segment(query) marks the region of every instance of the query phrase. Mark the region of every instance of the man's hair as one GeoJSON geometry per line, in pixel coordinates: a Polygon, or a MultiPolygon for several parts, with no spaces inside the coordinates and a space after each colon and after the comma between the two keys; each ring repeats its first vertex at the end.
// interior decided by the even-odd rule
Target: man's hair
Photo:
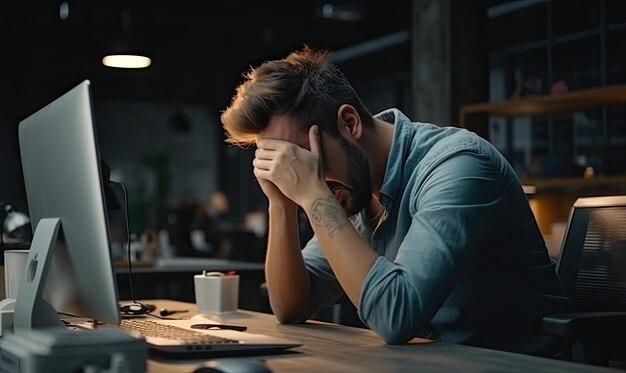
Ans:
{"type": "Polygon", "coordinates": [[[344,104],[352,105],[358,112],[365,127],[373,124],[372,115],[365,107],[343,74],[330,60],[330,53],[326,51],[316,51],[305,46],[302,50],[290,53],[285,59],[268,61],[256,68],[252,68],[244,75],[245,80],[239,87],[229,106],[221,115],[221,121],[227,133],[227,142],[244,147],[255,143],[255,136],[265,128],[273,115],[289,115],[299,129],[306,132],[311,125],[316,124],[323,130],[335,137],[340,135],[336,126],[338,108],[344,104]]]}

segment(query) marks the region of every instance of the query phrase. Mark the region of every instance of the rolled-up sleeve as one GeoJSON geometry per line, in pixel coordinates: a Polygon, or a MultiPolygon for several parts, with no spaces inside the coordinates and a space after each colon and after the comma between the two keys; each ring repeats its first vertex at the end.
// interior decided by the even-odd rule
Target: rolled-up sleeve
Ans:
{"type": "Polygon", "coordinates": [[[492,235],[506,200],[497,168],[489,159],[477,153],[462,152],[435,165],[421,180],[415,182],[415,188],[405,193],[411,193],[411,224],[394,260],[383,257],[378,258],[366,277],[361,290],[359,317],[387,343],[403,343],[417,336],[422,336],[429,328],[431,320],[450,294],[461,277],[471,269],[472,257],[492,235]]]}

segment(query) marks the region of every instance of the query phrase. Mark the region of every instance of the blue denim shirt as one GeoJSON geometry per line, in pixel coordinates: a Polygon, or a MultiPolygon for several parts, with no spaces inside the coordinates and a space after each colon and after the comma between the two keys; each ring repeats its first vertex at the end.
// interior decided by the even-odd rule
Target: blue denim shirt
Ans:
{"type": "MultiPolygon", "coordinates": [[[[398,110],[391,109],[376,115],[380,119],[394,124],[394,135],[379,199],[386,209],[386,217],[373,233],[368,226],[364,211],[350,218],[356,229],[380,256],[367,275],[361,289],[359,317],[388,343],[402,343],[419,336],[445,341],[532,353],[546,341],[538,339],[540,317],[548,313],[568,311],[570,305],[562,290],[534,217],[516,174],[500,153],[489,143],[473,133],[459,128],[412,122],[398,110]]],[[[344,294],[315,237],[302,250],[311,281],[311,296],[307,317],[313,316],[320,308],[334,303],[344,294]]]]}

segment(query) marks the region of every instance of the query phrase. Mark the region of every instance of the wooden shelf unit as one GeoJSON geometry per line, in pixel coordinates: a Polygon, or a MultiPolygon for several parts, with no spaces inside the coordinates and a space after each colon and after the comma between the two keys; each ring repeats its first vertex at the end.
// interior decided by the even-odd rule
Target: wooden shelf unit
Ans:
{"type": "Polygon", "coordinates": [[[488,116],[510,117],[519,116],[531,116],[563,113],[617,104],[626,104],[626,84],[576,90],[570,92],[530,96],[522,98],[501,101],[469,104],[460,107],[460,126],[471,130],[488,139],[488,116]]]}
{"type": "Polygon", "coordinates": [[[569,191],[574,192],[579,191],[583,191],[591,189],[603,189],[607,191],[612,191],[616,186],[618,190],[622,190],[626,188],[626,175],[619,175],[615,176],[581,177],[566,177],[526,178],[522,179],[522,184],[526,186],[533,186],[535,193],[539,193],[551,191],[569,191]]]}
{"type": "Polygon", "coordinates": [[[487,113],[492,115],[505,116],[543,115],[561,112],[569,112],[592,107],[603,106],[614,104],[626,103],[626,84],[622,85],[617,85],[578,90],[564,93],[546,94],[530,96],[523,98],[494,102],[482,103],[465,105],[461,109],[461,118],[462,122],[465,115],[475,113],[487,113]]]}

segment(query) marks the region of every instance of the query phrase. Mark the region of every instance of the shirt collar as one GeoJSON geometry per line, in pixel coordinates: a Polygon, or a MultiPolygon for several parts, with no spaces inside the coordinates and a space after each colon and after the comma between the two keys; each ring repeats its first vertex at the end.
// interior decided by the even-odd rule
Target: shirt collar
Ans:
{"type": "Polygon", "coordinates": [[[380,202],[388,209],[392,200],[395,200],[401,183],[404,166],[406,155],[410,150],[413,139],[413,128],[411,120],[399,110],[395,108],[391,108],[376,114],[374,117],[380,120],[393,124],[394,128],[392,143],[388,157],[380,193],[381,193],[380,202]]]}

